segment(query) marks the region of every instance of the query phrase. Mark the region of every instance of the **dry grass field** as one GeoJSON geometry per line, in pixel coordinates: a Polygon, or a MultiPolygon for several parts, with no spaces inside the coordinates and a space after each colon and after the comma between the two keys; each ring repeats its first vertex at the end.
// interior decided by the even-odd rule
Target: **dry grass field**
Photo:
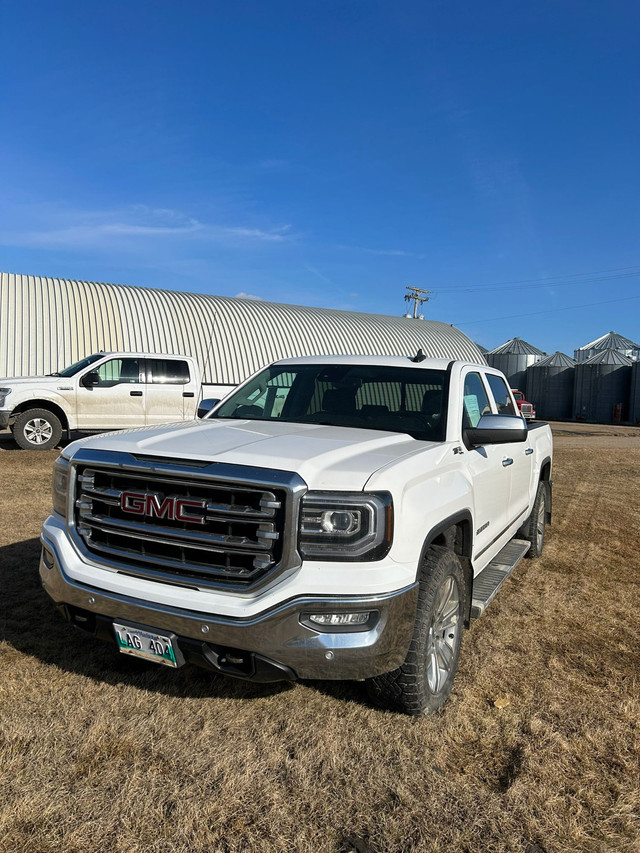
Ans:
{"type": "Polygon", "coordinates": [[[360,685],[319,682],[264,687],[221,679],[192,667],[175,671],[131,662],[112,648],[81,635],[60,620],[38,584],[39,528],[50,506],[50,472],[56,453],[19,452],[0,435],[0,852],[5,853],[194,853],[273,851],[321,853],[432,851],[547,853],[640,851],[640,429],[557,425],[553,523],[542,560],[522,562],[485,615],[465,635],[459,673],[448,706],[435,718],[411,719],[369,708],[360,685]]]}

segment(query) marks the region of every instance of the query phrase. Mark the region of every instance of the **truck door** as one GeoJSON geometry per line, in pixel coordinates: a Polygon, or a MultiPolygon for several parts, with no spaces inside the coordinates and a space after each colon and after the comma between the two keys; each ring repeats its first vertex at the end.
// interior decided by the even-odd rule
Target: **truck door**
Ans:
{"type": "MultiPolygon", "coordinates": [[[[504,531],[507,525],[506,519],[509,499],[510,477],[509,467],[502,464],[507,455],[499,444],[469,448],[466,453],[467,466],[473,483],[474,505],[474,544],[473,553],[475,559],[491,547],[504,531]]],[[[475,427],[483,414],[492,413],[488,392],[478,371],[468,371],[464,379],[463,392],[463,419],[462,428],[475,427]]]]}
{"type": "Polygon", "coordinates": [[[145,405],[144,392],[145,386],[141,376],[142,358],[116,356],[105,360],[98,365],[93,365],[79,377],[77,389],[78,429],[97,430],[143,426],[145,422],[145,405]]]}
{"type": "Polygon", "coordinates": [[[181,421],[195,417],[198,394],[197,377],[191,375],[190,364],[187,360],[167,358],[147,358],[146,363],[146,423],[150,425],[167,422],[181,421]]]}
{"type": "MultiPolygon", "coordinates": [[[[507,459],[513,460],[508,466],[510,471],[509,501],[508,505],[507,522],[510,523],[525,516],[531,494],[531,484],[534,454],[530,436],[528,434],[526,442],[519,442],[501,445],[507,459]]],[[[514,405],[505,382],[500,376],[487,373],[486,377],[496,405],[497,414],[520,415],[514,405]]]]}

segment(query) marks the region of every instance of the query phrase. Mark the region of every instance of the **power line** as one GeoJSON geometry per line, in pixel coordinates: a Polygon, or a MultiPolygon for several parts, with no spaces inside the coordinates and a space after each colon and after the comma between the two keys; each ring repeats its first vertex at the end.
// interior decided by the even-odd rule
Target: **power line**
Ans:
{"type": "Polygon", "coordinates": [[[406,290],[410,292],[404,295],[404,300],[408,302],[412,301],[414,302],[413,313],[413,319],[418,318],[419,306],[421,307],[423,303],[429,301],[429,295],[432,291],[411,286],[406,286],[406,290]]]}
{"type": "Polygon", "coordinates": [[[604,270],[582,273],[578,273],[534,279],[517,280],[487,284],[447,286],[440,287],[439,291],[447,293],[452,292],[459,293],[493,289],[497,290],[505,288],[514,289],[524,289],[535,288],[545,285],[556,287],[561,286],[571,286],[610,280],[640,277],[640,266],[633,266],[608,270],[604,270]],[[566,279],[575,279],[570,282],[566,279]]]}
{"type": "Polygon", "coordinates": [[[509,315],[504,316],[470,321],[458,322],[451,324],[457,327],[467,325],[492,322],[502,320],[519,318],[579,309],[582,308],[629,301],[640,299],[640,295],[637,296],[582,304],[533,312],[527,312],[523,314],[509,315]]]}

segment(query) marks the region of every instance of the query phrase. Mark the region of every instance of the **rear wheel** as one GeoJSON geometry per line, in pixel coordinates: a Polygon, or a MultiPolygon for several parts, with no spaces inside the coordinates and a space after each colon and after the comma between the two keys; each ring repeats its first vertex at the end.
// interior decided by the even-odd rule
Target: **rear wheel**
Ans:
{"type": "Polygon", "coordinates": [[[404,663],[392,672],[369,679],[367,685],[370,697],[377,705],[411,715],[431,714],[438,710],[445,702],[450,692],[458,665],[464,617],[465,581],[460,561],[453,552],[443,548],[432,548],[425,556],[421,572],[417,614],[413,637],[404,663]]]}
{"type": "Polygon", "coordinates": [[[518,534],[519,537],[530,543],[530,548],[525,556],[528,558],[538,558],[542,553],[544,545],[546,526],[547,502],[547,489],[543,480],[539,482],[532,512],[518,534]]]}
{"type": "Polygon", "coordinates": [[[13,430],[13,437],[21,449],[46,450],[56,447],[60,442],[62,435],[62,426],[58,417],[50,411],[45,409],[32,409],[21,413],[16,417],[13,430]]]}

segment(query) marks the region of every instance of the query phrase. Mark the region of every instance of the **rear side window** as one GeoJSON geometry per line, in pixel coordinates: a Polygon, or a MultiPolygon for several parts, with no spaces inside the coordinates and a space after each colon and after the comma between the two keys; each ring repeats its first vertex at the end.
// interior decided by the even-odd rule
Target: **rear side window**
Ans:
{"type": "Polygon", "coordinates": [[[190,381],[189,366],[187,362],[173,359],[147,359],[147,381],[152,384],[159,384],[182,385],[186,384],[190,381]]]}
{"type": "Polygon", "coordinates": [[[509,391],[503,379],[498,376],[490,374],[486,374],[487,379],[497,407],[498,414],[516,415],[517,413],[510,396],[509,391]]]}
{"type": "Polygon", "coordinates": [[[483,414],[492,413],[487,395],[479,373],[468,373],[464,382],[463,415],[463,428],[475,428],[483,414]]]}

